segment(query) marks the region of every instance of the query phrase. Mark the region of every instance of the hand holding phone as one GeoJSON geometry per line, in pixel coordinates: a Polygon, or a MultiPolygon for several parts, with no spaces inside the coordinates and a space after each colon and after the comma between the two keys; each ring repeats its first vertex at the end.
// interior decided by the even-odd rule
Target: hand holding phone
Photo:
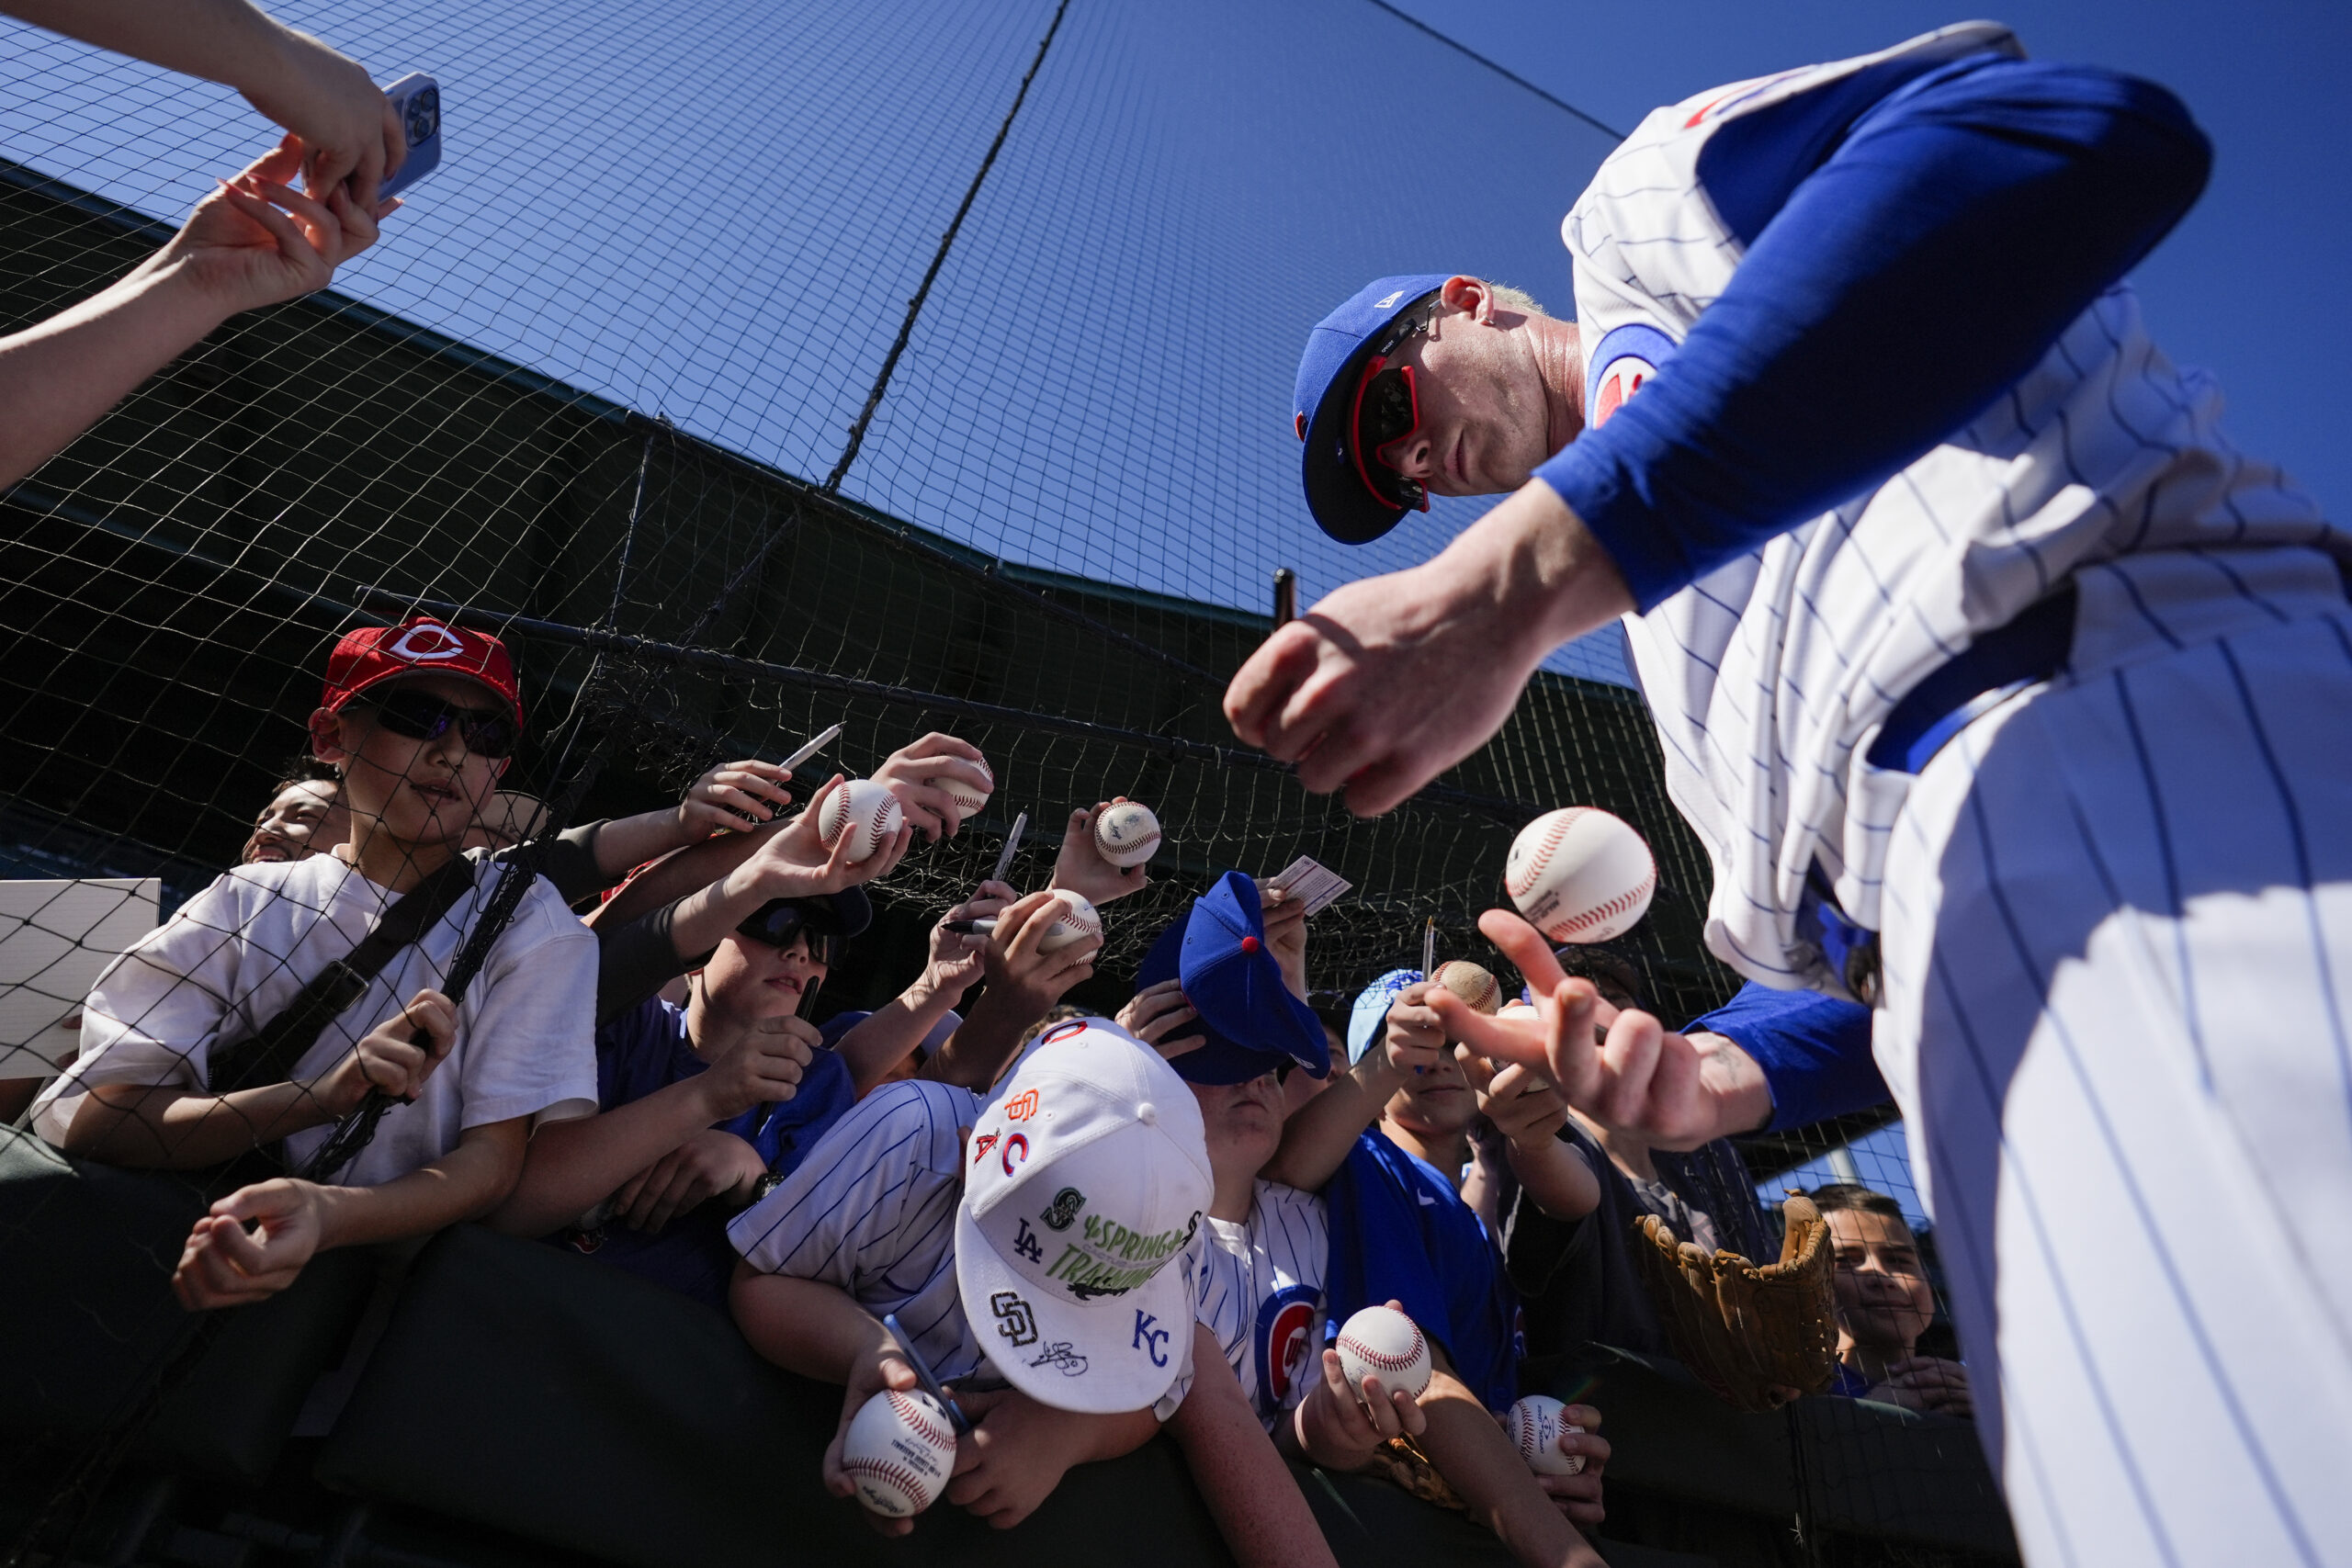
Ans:
{"type": "Polygon", "coordinates": [[[406,145],[405,158],[398,171],[381,184],[380,195],[387,197],[399,195],[438,166],[442,149],[442,121],[440,96],[436,80],[424,73],[411,73],[385,89],[385,96],[399,118],[406,145]]]}

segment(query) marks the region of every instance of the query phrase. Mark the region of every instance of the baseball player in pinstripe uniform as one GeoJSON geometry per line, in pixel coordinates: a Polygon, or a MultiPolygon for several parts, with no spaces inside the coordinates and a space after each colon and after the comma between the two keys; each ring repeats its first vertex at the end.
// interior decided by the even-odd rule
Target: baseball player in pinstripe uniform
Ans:
{"type": "MultiPolygon", "coordinates": [[[[1365,813],[1385,810],[1491,736],[1547,650],[1620,615],[1663,743],[1670,790],[1713,860],[1708,944],[1752,980],[1854,994],[1876,1004],[1872,1053],[1900,1104],[1948,1264],[1985,1440],[2031,1562],[2322,1562],[2352,1555],[2352,624],[2340,575],[2352,538],[2220,434],[2216,390],[2152,346],[2122,276],[2194,202],[2211,164],[2205,139],[2163,89],[2106,72],[2030,62],[2005,29],[1972,23],[1860,58],[1732,85],[1652,113],[1565,220],[1578,321],[1564,323],[1471,276],[1383,278],[1325,320],[1308,344],[1295,406],[1309,505],[1328,533],[1363,541],[1438,492],[1516,491],[1420,568],[1343,587],[1267,641],[1227,692],[1235,728],[1365,813]]],[[[1479,1050],[1545,1060],[1577,1105],[1670,1147],[1761,1124],[1801,1082],[1719,1037],[1694,1043],[1629,1012],[1591,1045],[1595,1001],[1512,917],[1487,917],[1541,996],[1540,1031],[1439,1005],[1479,1050]]]]}

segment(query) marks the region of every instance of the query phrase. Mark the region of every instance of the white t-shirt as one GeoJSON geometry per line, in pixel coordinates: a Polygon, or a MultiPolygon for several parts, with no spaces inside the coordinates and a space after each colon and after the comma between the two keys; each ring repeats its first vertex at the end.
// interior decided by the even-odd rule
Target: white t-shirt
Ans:
{"type": "MultiPolygon", "coordinates": [[[[974,1125],[983,1101],[970,1091],[931,1079],[884,1083],[838,1122],[783,1183],[729,1224],[729,1239],[747,1262],[762,1271],[820,1280],[837,1286],[877,1319],[892,1313],[942,1383],[1004,1386],[987,1352],[1002,1323],[974,1325],[963,1309],[955,1264],[955,1219],[962,1190],[960,1129],[974,1125]]],[[[1191,1336],[1182,1335],[1171,1385],[1152,1408],[1161,1421],[1170,1418],[1189,1390],[1191,1336]]]]}
{"type": "Polygon", "coordinates": [[[1317,1360],[1324,1345],[1328,1306],[1323,1285],[1329,1258],[1328,1210],[1320,1196],[1260,1179],[1248,1221],[1239,1223],[1206,1217],[1194,1246],[1197,1317],[1216,1337],[1259,1417],[1270,1431],[1283,1414],[1297,1405],[1319,1373],[1317,1360]]]}
{"type": "MultiPolygon", "coordinates": [[[[212,1049],[253,1036],[331,962],[348,954],[397,897],[327,852],[294,862],[241,866],[222,875],[102,973],[85,1007],[81,1056],[36,1102],[35,1129],[59,1145],[90,1087],[118,1083],[205,1088],[212,1049]]],[[[597,1108],[594,1021],[597,942],[539,878],[492,946],[460,1007],[456,1043],[413,1104],[390,1109],[369,1145],[339,1178],[340,1185],[378,1186],[450,1153],[466,1129],[526,1115],[549,1121],[590,1114],[597,1108]]],[[[421,989],[440,987],[458,950],[509,867],[482,868],[477,856],[477,883],[422,940],[398,953],[351,1007],[330,1021],[288,1076],[296,1081],[322,1074],[421,989]]],[[[332,1133],[330,1124],[288,1137],[288,1157],[299,1166],[332,1133]]]]}

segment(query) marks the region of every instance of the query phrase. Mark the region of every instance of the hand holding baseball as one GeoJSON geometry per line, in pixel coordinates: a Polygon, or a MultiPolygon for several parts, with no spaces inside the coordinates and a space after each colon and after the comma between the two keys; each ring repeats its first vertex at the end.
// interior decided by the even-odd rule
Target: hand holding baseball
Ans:
{"type": "Polygon", "coordinates": [[[1070,814],[1049,886],[1077,892],[1098,907],[1148,887],[1151,882],[1143,864],[1125,868],[1113,864],[1103,854],[1094,831],[1098,817],[1111,807],[1126,803],[1122,795],[1070,814]]]}
{"type": "Polygon", "coordinates": [[[892,753],[871,775],[875,782],[887,785],[899,798],[908,822],[933,844],[954,834],[996,788],[994,775],[979,748],[966,740],[933,731],[892,753]]]}
{"type": "Polygon", "coordinates": [[[729,896],[741,892],[765,899],[816,897],[834,893],[888,874],[904,856],[912,841],[911,828],[901,826],[891,839],[860,860],[854,833],[841,831],[828,846],[820,831],[827,802],[846,787],[847,781],[838,773],[815,794],[807,810],[782,831],[767,836],[749,858],[727,875],[729,896]]]}
{"type": "Polygon", "coordinates": [[[1524,1064],[1547,1077],[1568,1104],[1606,1126],[1635,1134],[1658,1147],[1684,1151],[1718,1137],[1761,1127],[1771,1114],[1771,1097],[1754,1061],[1730,1043],[1708,1035],[1706,1050],[1683,1035],[1666,1032],[1655,1016],[1640,1011],[1619,1012],[1602,1000],[1590,982],[1565,976],[1541,934],[1517,915],[1491,909],[1480,918],[1480,929],[1519,967],[1536,1000],[1533,1013],[1515,1009],[1490,1019],[1446,992],[1431,998],[1445,1030],[1477,1052],[1500,1062],[1524,1064]]]}
{"type": "MultiPolygon", "coordinates": [[[[919,1392],[920,1382],[899,1347],[877,1324],[874,1327],[882,1343],[874,1354],[857,1356],[852,1359],[836,1430],[820,1461],[820,1477],[827,1490],[839,1498],[855,1498],[857,1487],[842,1464],[846,1436],[860,1412],[875,1394],[888,1390],[909,1394],[919,1392]]],[[[910,1534],[914,1523],[912,1517],[890,1517],[861,1506],[860,1512],[869,1525],[886,1538],[910,1534]]]]}

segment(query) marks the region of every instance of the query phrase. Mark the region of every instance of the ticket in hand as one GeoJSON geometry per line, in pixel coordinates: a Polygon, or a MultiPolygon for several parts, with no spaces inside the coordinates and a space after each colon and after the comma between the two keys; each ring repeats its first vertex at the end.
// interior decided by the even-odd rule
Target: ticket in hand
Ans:
{"type": "Polygon", "coordinates": [[[1266,882],[1268,886],[1295,894],[1303,900],[1307,915],[1313,916],[1351,890],[1353,885],[1310,857],[1302,856],[1266,882]]]}

